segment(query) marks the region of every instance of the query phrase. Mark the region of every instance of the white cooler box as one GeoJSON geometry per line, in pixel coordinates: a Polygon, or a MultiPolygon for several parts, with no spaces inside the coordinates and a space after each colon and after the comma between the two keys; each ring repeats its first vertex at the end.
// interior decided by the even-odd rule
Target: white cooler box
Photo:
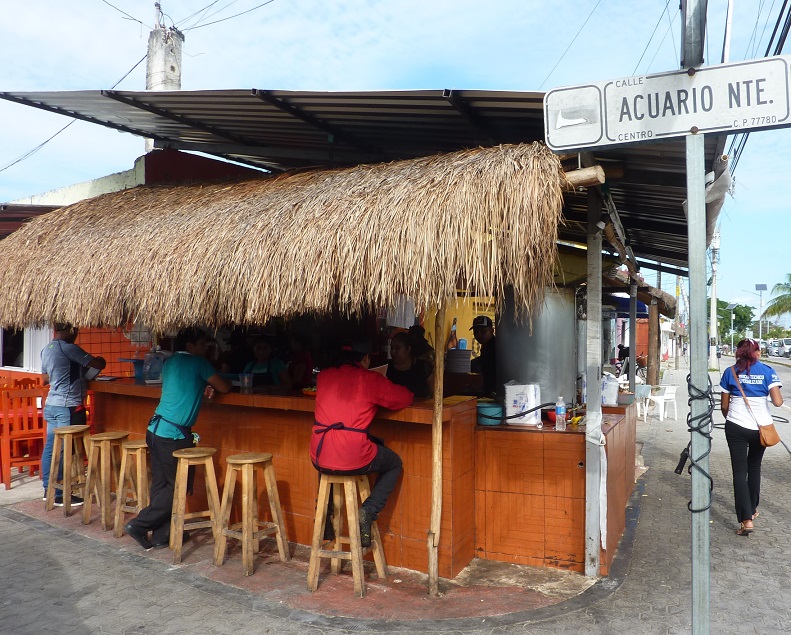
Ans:
{"type": "MultiPolygon", "coordinates": [[[[505,384],[505,415],[510,416],[527,410],[539,406],[541,402],[540,393],[540,386],[537,384],[517,384],[513,380],[505,384]]],[[[507,425],[538,426],[541,422],[541,413],[539,408],[529,414],[506,420],[507,425]]]]}

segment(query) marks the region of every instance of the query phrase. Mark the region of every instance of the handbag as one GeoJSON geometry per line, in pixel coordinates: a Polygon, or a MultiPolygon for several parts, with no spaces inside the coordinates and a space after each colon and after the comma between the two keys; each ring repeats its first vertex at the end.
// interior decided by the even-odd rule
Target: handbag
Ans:
{"type": "MultiPolygon", "coordinates": [[[[775,445],[780,442],[780,437],[773,423],[765,425],[758,424],[759,436],[761,445],[765,447],[770,447],[775,445]]],[[[744,400],[745,404],[753,417],[756,421],[758,423],[752,411],[741,384],[735,371],[734,367],[731,367],[731,371],[744,400]]]]}

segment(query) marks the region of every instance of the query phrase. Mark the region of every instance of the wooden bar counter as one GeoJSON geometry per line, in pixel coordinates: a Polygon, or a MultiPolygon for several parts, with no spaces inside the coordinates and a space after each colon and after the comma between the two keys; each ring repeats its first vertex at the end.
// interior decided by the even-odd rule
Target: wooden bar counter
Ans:
{"type": "MultiPolygon", "coordinates": [[[[443,507],[439,552],[439,575],[453,579],[474,557],[584,572],[585,514],[585,447],[584,426],[563,431],[512,426],[477,426],[476,399],[460,396],[443,399],[443,507]]],[[[311,464],[308,450],[314,417],[314,396],[229,393],[205,400],[194,429],[201,437],[200,445],[217,447],[217,477],[223,479],[226,456],[247,451],[272,453],[289,541],[310,545],[319,476],[311,464]]],[[[404,474],[379,519],[388,565],[428,572],[427,538],[431,506],[431,444],[432,400],[422,400],[399,412],[381,410],[370,431],[381,438],[404,460],[404,474]]],[[[634,406],[605,411],[603,424],[608,460],[608,548],[602,551],[601,574],[606,575],[625,525],[625,509],[634,484],[635,432],[636,420],[634,406]]],[[[160,397],[161,387],[137,384],[129,378],[108,382],[90,382],[95,397],[94,418],[97,429],[130,431],[130,438],[144,438],[146,428],[160,397]]],[[[197,482],[194,505],[203,505],[203,485],[197,482]]],[[[259,509],[262,518],[268,518],[268,504],[263,499],[259,509]]]]}
{"type": "MultiPolygon", "coordinates": [[[[311,463],[308,448],[314,420],[315,397],[300,395],[295,396],[228,393],[204,401],[194,429],[201,437],[200,445],[218,448],[215,466],[219,480],[224,477],[226,456],[241,452],[267,452],[272,454],[289,541],[310,545],[319,475],[311,463]]],[[[371,427],[371,433],[385,439],[387,445],[402,457],[405,472],[378,520],[388,565],[426,572],[428,567],[427,540],[431,506],[431,444],[432,400],[420,400],[410,407],[396,412],[382,410],[371,427]]],[[[439,552],[439,575],[454,578],[474,557],[474,438],[476,423],[476,400],[469,397],[448,397],[443,402],[443,510],[439,552]]],[[[144,438],[147,425],[159,400],[161,387],[137,384],[132,379],[120,379],[110,382],[90,382],[95,398],[94,420],[98,431],[123,430],[131,433],[130,438],[144,438]]],[[[193,505],[200,506],[205,496],[202,482],[196,482],[193,505]]],[[[259,509],[262,518],[268,518],[268,505],[264,497],[259,509]]]]}

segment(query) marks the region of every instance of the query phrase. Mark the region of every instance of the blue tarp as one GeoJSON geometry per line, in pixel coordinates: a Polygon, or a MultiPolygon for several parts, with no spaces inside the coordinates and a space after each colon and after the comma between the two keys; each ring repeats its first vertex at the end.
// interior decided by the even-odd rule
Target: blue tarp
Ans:
{"type": "MultiPolygon", "coordinates": [[[[628,298],[616,296],[611,296],[606,300],[605,304],[611,304],[616,307],[617,317],[624,318],[629,318],[629,311],[630,299],[628,298]]],[[[636,315],[639,318],[648,318],[648,308],[644,303],[638,300],[636,310],[637,308],[636,315]]]]}

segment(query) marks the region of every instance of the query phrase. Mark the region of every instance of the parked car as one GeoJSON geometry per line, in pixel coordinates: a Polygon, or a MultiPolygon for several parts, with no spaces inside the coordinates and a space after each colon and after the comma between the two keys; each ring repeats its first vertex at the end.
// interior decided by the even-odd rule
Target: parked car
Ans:
{"type": "Polygon", "coordinates": [[[781,346],[779,355],[787,358],[791,357],[791,338],[784,338],[780,340],[781,346]]]}
{"type": "Polygon", "coordinates": [[[761,355],[767,355],[768,353],[768,343],[766,340],[760,339],[759,341],[758,339],[761,355]]]}
{"type": "Polygon", "coordinates": [[[781,344],[779,340],[771,340],[767,351],[769,356],[780,356],[781,344]]]}

